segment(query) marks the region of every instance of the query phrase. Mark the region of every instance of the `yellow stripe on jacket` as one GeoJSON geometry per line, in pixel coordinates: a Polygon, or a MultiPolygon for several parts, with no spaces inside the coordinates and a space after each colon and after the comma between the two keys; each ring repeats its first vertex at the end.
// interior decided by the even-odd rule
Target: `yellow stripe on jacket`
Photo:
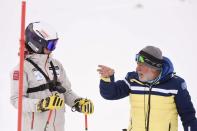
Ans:
{"type": "MultiPolygon", "coordinates": [[[[150,119],[149,126],[149,131],[178,131],[178,115],[174,99],[174,96],[165,96],[151,95],[150,119]]],[[[131,114],[130,122],[129,126],[128,131],[146,131],[146,130],[145,126],[147,122],[148,98],[148,94],[144,95],[145,94],[130,94],[131,114]]]]}

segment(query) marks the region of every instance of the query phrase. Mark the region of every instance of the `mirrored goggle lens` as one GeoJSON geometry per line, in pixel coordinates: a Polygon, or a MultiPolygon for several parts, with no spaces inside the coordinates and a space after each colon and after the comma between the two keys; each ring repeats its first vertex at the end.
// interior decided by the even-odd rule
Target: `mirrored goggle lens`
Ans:
{"type": "Polygon", "coordinates": [[[50,51],[53,51],[56,47],[57,41],[59,40],[52,40],[48,41],[47,49],[50,51]]]}
{"type": "Polygon", "coordinates": [[[144,63],[145,61],[144,57],[138,54],[136,54],[136,62],[144,63]]]}

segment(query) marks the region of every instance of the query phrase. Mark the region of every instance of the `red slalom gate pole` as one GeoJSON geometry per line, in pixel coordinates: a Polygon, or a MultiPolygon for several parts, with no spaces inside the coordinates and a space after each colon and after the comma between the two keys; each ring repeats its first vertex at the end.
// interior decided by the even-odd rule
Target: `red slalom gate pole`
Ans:
{"type": "Polygon", "coordinates": [[[22,8],[21,17],[21,29],[20,44],[20,61],[19,76],[19,88],[18,103],[18,131],[22,131],[22,104],[23,88],[23,80],[24,64],[24,48],[25,42],[24,44],[25,40],[25,24],[26,8],[26,1],[24,0],[22,2],[21,10],[22,8]]]}

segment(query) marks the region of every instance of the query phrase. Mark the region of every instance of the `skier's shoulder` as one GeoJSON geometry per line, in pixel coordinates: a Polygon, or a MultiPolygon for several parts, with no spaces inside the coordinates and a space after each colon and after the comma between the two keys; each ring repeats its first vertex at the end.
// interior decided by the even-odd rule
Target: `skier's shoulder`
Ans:
{"type": "Polygon", "coordinates": [[[186,87],[186,83],[185,80],[181,77],[175,74],[171,79],[166,82],[166,83],[168,86],[169,87],[170,87],[177,90],[184,89],[182,88],[186,89],[187,85],[186,87]]]}
{"type": "Polygon", "coordinates": [[[173,84],[175,88],[179,90],[184,88],[185,90],[187,88],[185,80],[181,77],[175,74],[170,81],[171,81],[172,85],[173,84]]]}
{"type": "Polygon", "coordinates": [[[55,65],[53,66],[58,66],[59,68],[64,69],[63,65],[62,64],[58,59],[51,57],[49,58],[49,62],[51,62],[55,65]]]}
{"type": "Polygon", "coordinates": [[[60,61],[58,59],[51,57],[50,56],[49,61],[51,61],[56,64],[62,65],[60,61]]]}
{"type": "Polygon", "coordinates": [[[171,79],[171,82],[176,84],[180,84],[186,81],[181,77],[175,74],[171,79]]]}

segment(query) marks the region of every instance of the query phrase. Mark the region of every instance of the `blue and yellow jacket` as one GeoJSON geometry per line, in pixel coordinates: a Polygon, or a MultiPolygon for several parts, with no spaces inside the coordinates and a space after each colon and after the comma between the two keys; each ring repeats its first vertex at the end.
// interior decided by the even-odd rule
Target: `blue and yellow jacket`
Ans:
{"type": "Polygon", "coordinates": [[[131,113],[128,131],[178,131],[178,113],[181,118],[182,123],[185,131],[197,131],[197,120],[195,116],[195,110],[192,103],[185,81],[180,77],[175,75],[173,66],[171,62],[168,58],[164,57],[164,61],[162,69],[162,73],[160,79],[154,84],[145,83],[138,80],[138,76],[136,72],[128,72],[124,80],[115,81],[112,75],[109,79],[100,79],[100,93],[102,97],[108,100],[115,100],[123,98],[129,96],[130,98],[131,109],[131,113]]]}

